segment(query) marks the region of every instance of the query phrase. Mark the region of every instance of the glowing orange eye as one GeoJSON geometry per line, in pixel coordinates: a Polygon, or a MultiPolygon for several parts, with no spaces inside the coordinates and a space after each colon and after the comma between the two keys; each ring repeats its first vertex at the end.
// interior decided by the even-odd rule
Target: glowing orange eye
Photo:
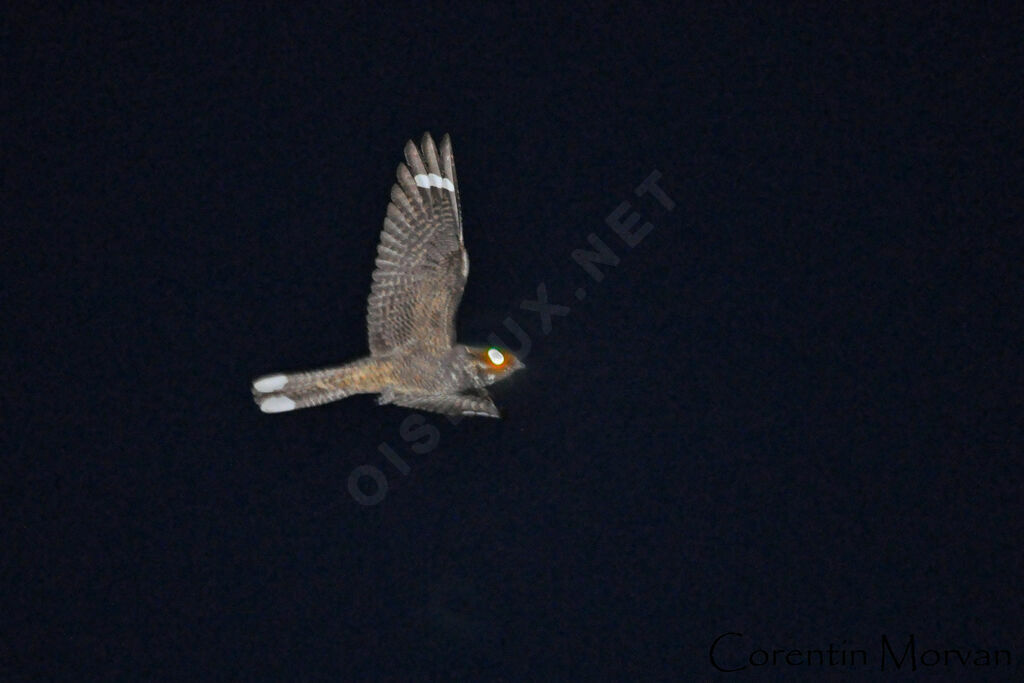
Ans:
{"type": "Polygon", "coordinates": [[[506,361],[505,356],[497,348],[489,348],[486,353],[489,361],[496,367],[502,366],[506,361]]]}

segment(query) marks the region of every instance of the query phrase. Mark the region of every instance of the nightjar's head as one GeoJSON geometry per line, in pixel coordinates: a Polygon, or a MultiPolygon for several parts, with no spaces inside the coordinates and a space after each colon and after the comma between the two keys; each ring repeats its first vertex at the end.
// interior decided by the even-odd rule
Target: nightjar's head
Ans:
{"type": "Polygon", "coordinates": [[[524,363],[517,358],[508,350],[495,347],[466,347],[469,358],[470,365],[483,385],[489,385],[506,378],[516,371],[525,367],[524,363]]]}

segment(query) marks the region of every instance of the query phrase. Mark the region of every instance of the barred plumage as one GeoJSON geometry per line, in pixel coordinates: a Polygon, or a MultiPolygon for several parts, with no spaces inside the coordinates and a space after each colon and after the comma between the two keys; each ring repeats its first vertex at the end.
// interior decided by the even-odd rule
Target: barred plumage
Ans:
{"type": "Polygon", "coordinates": [[[405,163],[398,165],[377,253],[367,308],[367,320],[370,356],[346,365],[316,371],[265,376],[253,381],[253,396],[264,412],[283,412],[333,401],[357,393],[380,393],[379,402],[450,414],[500,416],[484,387],[523,367],[522,362],[506,351],[487,353],[487,349],[456,344],[454,320],[468,274],[468,258],[463,242],[461,206],[450,137],[445,134],[438,149],[428,132],[418,148],[411,140],[405,146],[405,163]]]}

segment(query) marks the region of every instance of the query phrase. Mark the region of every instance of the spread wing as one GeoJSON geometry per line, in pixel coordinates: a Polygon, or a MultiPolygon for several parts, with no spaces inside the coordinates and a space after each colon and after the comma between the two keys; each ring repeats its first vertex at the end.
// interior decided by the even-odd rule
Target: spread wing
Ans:
{"type": "Polygon", "coordinates": [[[398,395],[391,398],[388,402],[401,406],[418,410],[422,410],[451,415],[470,415],[500,418],[500,412],[487,392],[483,388],[473,391],[450,395],[420,395],[416,396],[398,395]]]}
{"type": "Polygon", "coordinates": [[[368,325],[369,347],[372,355],[381,355],[400,348],[416,346],[428,352],[443,352],[455,343],[454,317],[462,296],[468,271],[468,259],[463,243],[458,187],[450,138],[444,135],[439,150],[428,132],[423,138],[419,148],[410,140],[405,147],[406,163],[399,164],[381,236],[368,306],[368,325]]]}

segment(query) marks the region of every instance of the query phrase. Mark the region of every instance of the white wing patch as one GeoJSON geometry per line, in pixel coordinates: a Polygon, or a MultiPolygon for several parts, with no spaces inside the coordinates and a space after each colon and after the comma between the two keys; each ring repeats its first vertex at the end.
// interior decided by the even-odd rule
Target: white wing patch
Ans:
{"type": "Polygon", "coordinates": [[[450,179],[442,177],[433,173],[421,174],[414,176],[414,181],[418,187],[427,188],[434,187],[443,188],[452,192],[456,191],[454,185],[450,179]]]}

